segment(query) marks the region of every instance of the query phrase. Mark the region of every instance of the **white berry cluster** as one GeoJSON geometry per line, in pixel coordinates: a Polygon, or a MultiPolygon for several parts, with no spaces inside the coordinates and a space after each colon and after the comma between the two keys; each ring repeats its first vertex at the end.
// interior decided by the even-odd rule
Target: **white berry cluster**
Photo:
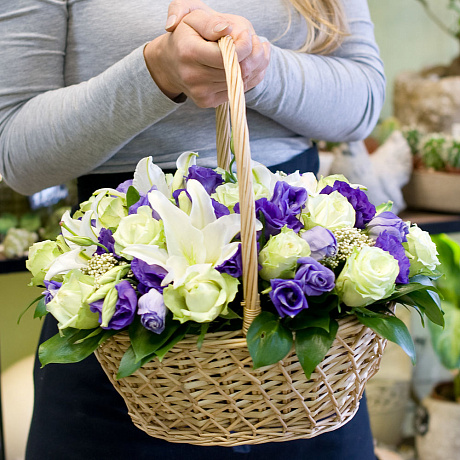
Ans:
{"type": "Polygon", "coordinates": [[[337,241],[337,253],[331,257],[323,259],[324,264],[332,268],[336,268],[342,261],[344,262],[353,252],[354,248],[360,249],[366,246],[373,246],[376,242],[368,236],[360,229],[352,227],[345,227],[333,231],[337,241]]]}
{"type": "Polygon", "coordinates": [[[101,276],[114,267],[118,264],[118,260],[114,258],[112,254],[108,253],[102,254],[96,254],[90,259],[86,268],[82,270],[85,274],[94,276],[96,279],[101,276]]]}

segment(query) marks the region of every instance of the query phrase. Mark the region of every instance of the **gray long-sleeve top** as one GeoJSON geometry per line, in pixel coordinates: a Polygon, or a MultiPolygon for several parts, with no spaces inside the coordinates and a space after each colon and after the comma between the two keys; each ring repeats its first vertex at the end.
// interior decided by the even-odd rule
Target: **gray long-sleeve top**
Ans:
{"type": "MultiPolygon", "coordinates": [[[[199,151],[198,165],[215,166],[215,126],[213,109],[199,109],[189,100],[179,105],[166,97],[156,85],[147,70],[143,56],[144,44],[163,33],[169,0],[0,0],[0,172],[9,186],[23,194],[29,194],[87,173],[107,173],[133,170],[139,159],[150,154],[161,168],[174,168],[177,155],[187,150],[199,151]]],[[[383,103],[385,88],[385,80],[366,0],[343,0],[351,32],[340,48],[331,55],[321,56],[295,52],[304,42],[307,29],[306,22],[294,11],[291,26],[284,36],[289,15],[285,0],[208,0],[207,4],[218,11],[243,15],[251,21],[258,35],[272,42],[271,59],[264,81],[246,93],[252,157],[268,166],[283,162],[309,148],[311,139],[350,141],[364,138],[376,123],[383,103]]]]}

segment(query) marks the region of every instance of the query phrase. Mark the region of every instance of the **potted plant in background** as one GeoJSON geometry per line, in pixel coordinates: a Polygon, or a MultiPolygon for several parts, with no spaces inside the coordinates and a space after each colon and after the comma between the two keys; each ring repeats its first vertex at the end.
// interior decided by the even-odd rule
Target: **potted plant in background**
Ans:
{"type": "Polygon", "coordinates": [[[457,197],[460,193],[460,139],[440,132],[434,132],[425,135],[420,128],[409,128],[404,131],[405,136],[412,151],[414,168],[409,183],[404,187],[403,192],[407,205],[412,208],[446,212],[460,212],[460,202],[457,197]]]}
{"type": "MultiPolygon", "coordinates": [[[[394,115],[405,125],[417,125],[422,127],[426,132],[435,131],[451,132],[453,125],[460,122],[460,55],[454,58],[450,64],[431,67],[418,72],[405,72],[396,77],[394,89],[394,115]]],[[[423,7],[431,19],[444,31],[460,43],[460,0],[444,0],[445,7],[452,13],[451,17],[455,19],[454,24],[450,25],[443,22],[433,10],[428,0],[417,0],[423,7]]]]}
{"type": "Polygon", "coordinates": [[[436,285],[443,298],[442,305],[445,315],[445,327],[441,328],[430,324],[429,328],[434,350],[443,365],[454,373],[453,381],[437,383],[429,397],[424,398],[419,407],[416,423],[417,434],[416,441],[418,456],[419,460],[454,460],[459,458],[460,446],[460,439],[458,435],[458,426],[460,426],[460,306],[460,244],[442,233],[432,237],[437,246],[442,272],[446,275],[436,280],[436,285]]]}

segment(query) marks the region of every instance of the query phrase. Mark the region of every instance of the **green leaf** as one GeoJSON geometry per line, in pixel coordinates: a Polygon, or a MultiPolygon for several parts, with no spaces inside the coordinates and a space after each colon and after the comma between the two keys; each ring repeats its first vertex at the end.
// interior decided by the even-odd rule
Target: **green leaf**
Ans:
{"type": "Polygon", "coordinates": [[[183,339],[187,333],[190,327],[190,324],[184,323],[177,329],[171,339],[167,342],[160,348],[156,352],[155,354],[161,362],[166,354],[172,347],[183,339]]]}
{"type": "Polygon", "coordinates": [[[177,321],[166,321],[166,326],[164,330],[161,334],[156,334],[143,327],[139,318],[136,318],[130,326],[129,329],[129,336],[136,357],[136,361],[142,360],[145,357],[154,353],[165,344],[176,331],[180,327],[180,323],[177,321]]]}
{"type": "Polygon", "coordinates": [[[46,308],[45,297],[43,297],[38,303],[36,306],[34,314],[34,318],[41,318],[47,314],[48,312],[46,308]]]}
{"type": "Polygon", "coordinates": [[[124,354],[121,360],[117,374],[117,380],[131,375],[141,367],[150,361],[155,358],[155,353],[145,357],[140,360],[136,360],[136,358],[132,345],[131,345],[124,354]]]}
{"type": "Polygon", "coordinates": [[[414,291],[404,296],[399,299],[402,304],[409,299],[413,302],[413,305],[417,306],[427,317],[430,321],[440,326],[444,326],[444,316],[442,311],[441,306],[440,300],[436,293],[431,294],[430,291],[414,291]]]}
{"type": "Polygon", "coordinates": [[[447,369],[460,369],[460,309],[455,305],[449,302],[443,302],[443,307],[445,311],[445,318],[446,320],[444,328],[433,324],[429,324],[429,328],[431,335],[434,350],[442,363],[447,369]]]}
{"type": "Polygon", "coordinates": [[[203,323],[201,326],[201,331],[197,341],[197,349],[200,350],[202,346],[205,336],[210,325],[210,324],[208,321],[207,323],[203,323]]]}
{"type": "Polygon", "coordinates": [[[126,196],[127,207],[129,208],[130,207],[138,202],[140,198],[140,195],[136,188],[132,186],[130,186],[127,191],[126,196]]]}
{"type": "Polygon", "coordinates": [[[315,327],[323,329],[327,332],[329,332],[331,319],[327,311],[322,315],[317,314],[307,310],[303,310],[293,318],[288,318],[286,321],[286,326],[291,330],[295,331],[303,329],[310,327],[315,327]]]}
{"type": "Polygon", "coordinates": [[[335,320],[331,320],[330,327],[330,331],[328,332],[323,329],[315,327],[311,327],[297,331],[295,341],[296,352],[305,374],[307,378],[310,378],[312,373],[325,357],[331,346],[336,336],[338,328],[338,324],[335,320]]]}
{"type": "Polygon", "coordinates": [[[227,314],[221,314],[219,315],[220,317],[228,320],[235,319],[241,319],[241,316],[235,312],[235,311],[228,307],[227,310],[227,314]]]}
{"type": "Polygon", "coordinates": [[[375,331],[379,335],[399,345],[410,358],[413,364],[415,364],[415,348],[409,332],[405,324],[395,316],[383,315],[380,317],[368,317],[358,314],[357,317],[361,323],[375,331]]]}
{"type": "Polygon", "coordinates": [[[276,363],[282,359],[288,354],[292,347],[293,339],[291,331],[282,325],[279,317],[269,312],[262,312],[255,318],[250,327],[247,334],[247,342],[249,351],[254,365],[254,369],[276,363]]]}
{"type": "Polygon", "coordinates": [[[21,319],[22,319],[23,315],[28,311],[31,306],[42,299],[44,299],[44,295],[42,293],[41,295],[34,299],[25,309],[19,316],[18,319],[17,324],[19,324],[21,319]]]}
{"type": "Polygon", "coordinates": [[[113,330],[107,330],[102,333],[82,341],[93,333],[95,329],[87,330],[82,330],[69,328],[63,331],[63,337],[58,333],[40,345],[39,350],[39,357],[42,367],[51,363],[73,363],[80,362],[94,352],[99,345],[117,332],[113,330]]]}
{"type": "Polygon", "coordinates": [[[387,302],[398,299],[403,296],[415,291],[430,290],[437,293],[437,288],[431,285],[426,285],[421,283],[415,282],[411,282],[408,284],[402,285],[398,285],[392,295],[384,299],[387,302]]]}

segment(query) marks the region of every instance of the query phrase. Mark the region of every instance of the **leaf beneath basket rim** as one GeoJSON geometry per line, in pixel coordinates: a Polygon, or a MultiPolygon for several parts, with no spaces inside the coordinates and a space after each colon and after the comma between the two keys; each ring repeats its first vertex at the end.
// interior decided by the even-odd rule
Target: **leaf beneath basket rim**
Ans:
{"type": "Polygon", "coordinates": [[[276,363],[282,359],[288,354],[292,347],[293,339],[291,331],[281,324],[281,319],[272,313],[268,312],[262,312],[255,319],[248,330],[247,339],[248,348],[253,361],[254,369],[276,363]]]}
{"type": "Polygon", "coordinates": [[[334,320],[330,321],[329,331],[324,330],[323,328],[315,327],[310,327],[297,331],[295,340],[296,346],[296,352],[305,374],[307,378],[310,378],[312,373],[325,357],[335,339],[338,329],[338,323],[334,320]]]}

